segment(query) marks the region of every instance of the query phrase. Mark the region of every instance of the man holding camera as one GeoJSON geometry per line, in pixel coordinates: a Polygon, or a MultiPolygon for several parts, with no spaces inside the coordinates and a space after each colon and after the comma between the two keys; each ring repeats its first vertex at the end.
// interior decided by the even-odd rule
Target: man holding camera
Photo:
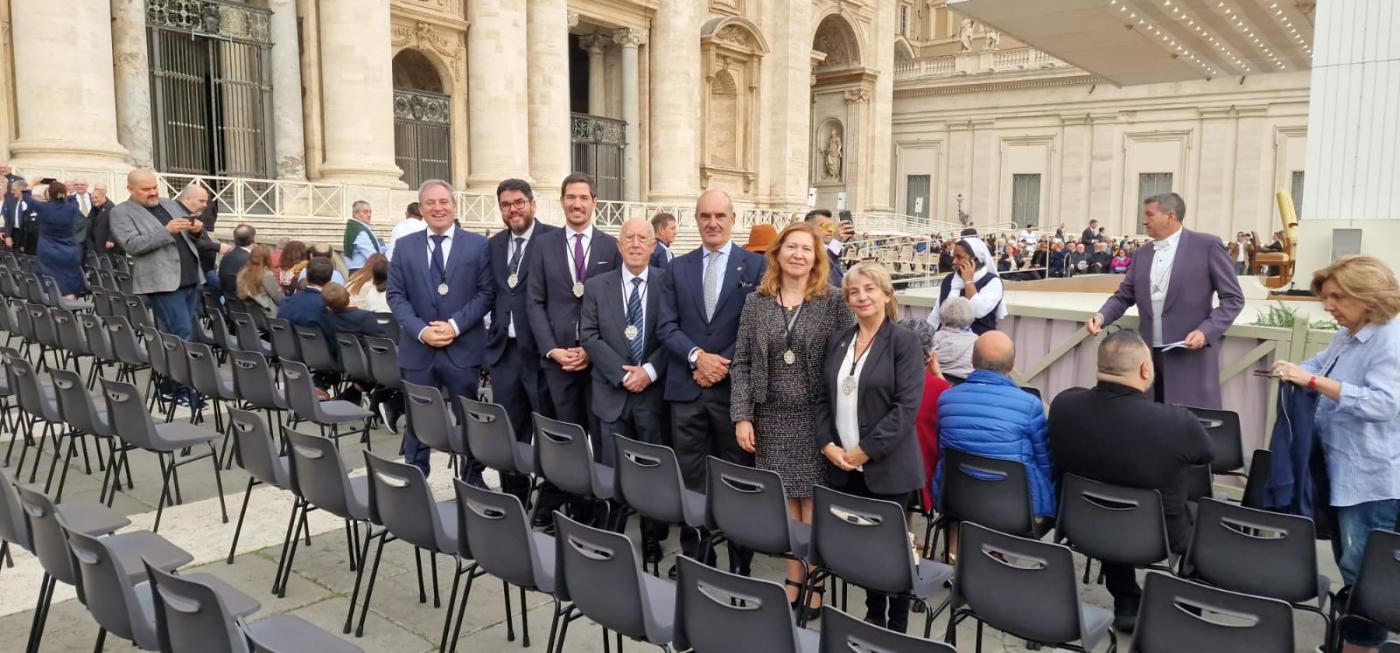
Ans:
{"type": "Polygon", "coordinates": [[[200,285],[205,281],[200,266],[196,242],[205,225],[197,219],[191,220],[186,210],[173,200],[159,197],[159,183],[153,171],[135,168],[128,176],[129,199],[112,209],[110,220],[112,239],[129,254],[132,264],[132,293],[146,296],[152,308],[158,329],[186,340],[192,339],[194,318],[197,313],[200,285]]]}

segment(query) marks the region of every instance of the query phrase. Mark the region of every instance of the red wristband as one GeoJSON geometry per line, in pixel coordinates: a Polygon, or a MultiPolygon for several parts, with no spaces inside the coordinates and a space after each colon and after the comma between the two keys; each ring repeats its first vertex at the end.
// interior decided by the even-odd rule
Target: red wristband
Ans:
{"type": "Polygon", "coordinates": [[[1306,386],[1310,390],[1315,390],[1316,388],[1317,376],[1314,375],[1310,377],[1306,386]]]}

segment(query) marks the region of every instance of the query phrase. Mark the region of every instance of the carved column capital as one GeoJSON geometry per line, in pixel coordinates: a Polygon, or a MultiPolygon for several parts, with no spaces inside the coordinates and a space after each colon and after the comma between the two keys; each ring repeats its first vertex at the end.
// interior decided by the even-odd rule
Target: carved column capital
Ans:
{"type": "Polygon", "coordinates": [[[647,42],[647,32],[629,28],[624,28],[612,32],[612,38],[613,42],[626,48],[627,47],[635,48],[647,42]]]}

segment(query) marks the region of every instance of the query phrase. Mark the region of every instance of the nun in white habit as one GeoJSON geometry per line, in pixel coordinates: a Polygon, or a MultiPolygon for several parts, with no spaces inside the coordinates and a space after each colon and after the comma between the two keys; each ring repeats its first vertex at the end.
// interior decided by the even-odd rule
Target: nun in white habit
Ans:
{"type": "Polygon", "coordinates": [[[996,329],[997,322],[1008,314],[1003,299],[1004,291],[1002,282],[998,275],[995,261],[985,243],[977,237],[965,237],[955,243],[953,257],[953,271],[944,278],[940,286],[938,305],[931,311],[927,319],[930,324],[936,328],[940,326],[939,310],[948,297],[963,296],[972,303],[974,317],[971,328],[977,335],[996,329]]]}

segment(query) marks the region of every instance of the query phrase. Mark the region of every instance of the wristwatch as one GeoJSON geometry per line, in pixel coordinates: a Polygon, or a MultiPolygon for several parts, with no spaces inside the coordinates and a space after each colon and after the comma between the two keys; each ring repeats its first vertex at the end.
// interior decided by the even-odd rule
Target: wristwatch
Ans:
{"type": "Polygon", "coordinates": [[[697,347],[692,349],[687,358],[689,365],[692,370],[696,368],[699,355],[704,352],[701,348],[697,347]]]}

